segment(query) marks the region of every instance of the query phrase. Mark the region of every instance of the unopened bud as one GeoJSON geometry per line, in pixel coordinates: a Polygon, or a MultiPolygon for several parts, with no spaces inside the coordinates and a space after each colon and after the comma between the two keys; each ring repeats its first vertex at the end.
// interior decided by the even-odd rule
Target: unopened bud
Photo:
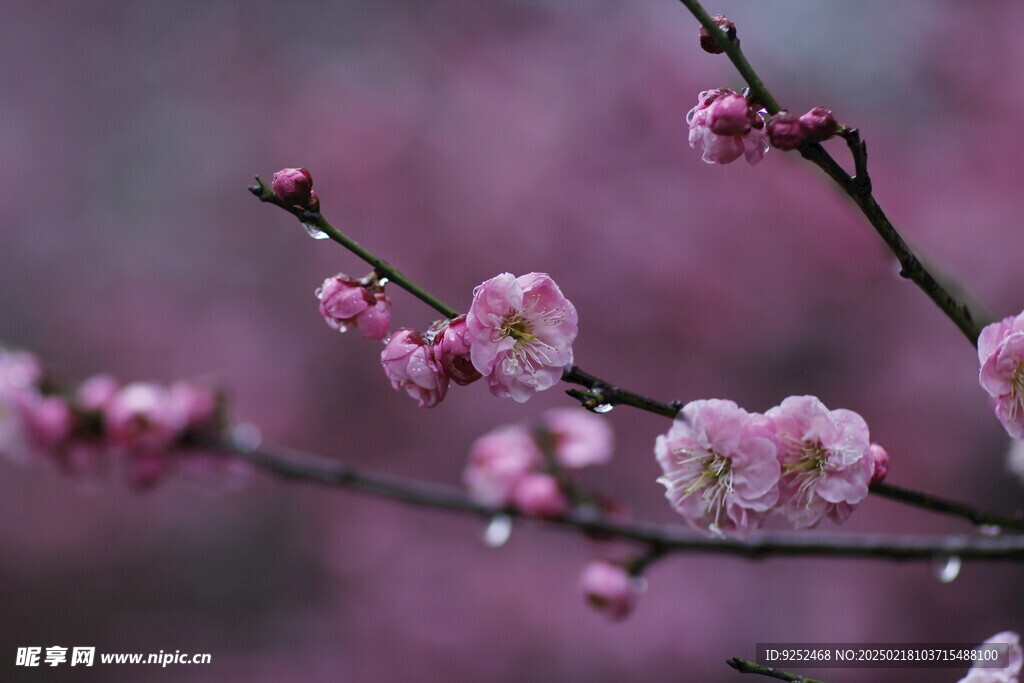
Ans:
{"type": "Polygon", "coordinates": [[[821,105],[810,110],[799,118],[800,125],[807,139],[813,142],[822,142],[831,138],[837,133],[839,126],[831,111],[821,105]]]}
{"type": "Polygon", "coordinates": [[[305,168],[285,168],[275,173],[272,182],[272,187],[275,195],[281,202],[289,206],[294,206],[316,210],[319,203],[312,189],[313,183],[311,175],[305,168]]]}
{"type": "Polygon", "coordinates": [[[870,481],[870,485],[875,485],[881,483],[885,478],[888,472],[890,459],[888,454],[884,448],[877,444],[870,444],[868,452],[872,459],[873,463],[873,473],[870,481]]]}
{"type": "Polygon", "coordinates": [[[718,135],[744,135],[750,131],[752,125],[749,104],[744,96],[736,94],[730,94],[715,99],[708,109],[707,122],[711,131],[718,135]]]}
{"type": "Polygon", "coordinates": [[[805,135],[801,127],[799,118],[784,109],[772,118],[767,127],[767,136],[772,146],[784,151],[797,148],[805,139],[805,135]]]}
{"type": "MultiPolygon", "coordinates": [[[[724,50],[706,28],[702,25],[699,32],[700,40],[700,45],[703,50],[711,54],[722,54],[724,50]]],[[[713,21],[717,24],[718,28],[724,32],[730,41],[735,41],[736,37],[736,29],[735,24],[723,15],[717,15],[713,17],[713,21]]]]}

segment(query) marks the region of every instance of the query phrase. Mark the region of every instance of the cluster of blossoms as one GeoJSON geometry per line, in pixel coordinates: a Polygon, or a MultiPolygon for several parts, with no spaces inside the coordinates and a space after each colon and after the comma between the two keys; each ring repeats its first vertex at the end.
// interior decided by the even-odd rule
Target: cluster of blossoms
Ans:
{"type": "Polygon", "coordinates": [[[131,486],[141,490],[151,488],[179,465],[201,478],[231,478],[248,470],[241,462],[204,452],[194,447],[218,439],[227,427],[223,395],[215,388],[204,383],[179,381],[167,387],[151,383],[122,384],[110,375],[95,375],[73,389],[61,391],[47,376],[39,360],[28,352],[0,350],[0,455],[24,464],[39,459],[50,460],[66,473],[77,476],[97,476],[115,464],[124,468],[131,486]]]}
{"type": "Polygon", "coordinates": [[[793,396],[763,414],[748,413],[730,400],[697,400],[686,405],[666,435],[658,436],[654,452],[664,474],[658,481],[667,487],[666,497],[692,528],[721,536],[724,531],[744,533],[760,526],[768,513],[780,513],[797,528],[812,528],[827,517],[840,524],[867,494],[870,485],[881,482],[887,473],[889,458],[883,447],[870,443],[868,428],[863,418],[850,410],[830,410],[814,396],[793,396]]]}
{"type": "MultiPolygon", "coordinates": [[[[477,439],[470,447],[469,460],[463,477],[472,500],[496,508],[510,508],[531,516],[547,519],[561,517],[576,505],[594,504],[605,513],[616,514],[621,512],[615,502],[578,490],[572,480],[572,474],[588,466],[604,464],[610,460],[613,450],[613,434],[606,420],[579,408],[559,408],[546,411],[535,425],[514,424],[498,427],[477,439]]],[[[633,575],[621,564],[600,558],[587,564],[580,577],[580,588],[587,602],[613,620],[623,620],[632,610],[644,586],[642,579],[633,575]]]]}
{"type": "Polygon", "coordinates": [[[558,408],[545,412],[536,425],[511,424],[499,427],[478,438],[470,447],[469,460],[463,478],[472,499],[481,504],[499,508],[514,508],[525,514],[545,518],[560,517],[574,505],[587,499],[572,485],[571,474],[586,467],[603,464],[610,460],[613,449],[613,434],[605,420],[580,408],[558,408]]]}
{"type": "Polygon", "coordinates": [[[381,356],[382,365],[394,388],[403,389],[423,407],[433,407],[445,397],[450,381],[464,386],[485,377],[492,395],[525,403],[535,392],[548,389],[560,380],[565,369],[573,365],[572,344],[578,332],[577,310],[547,274],[531,273],[518,277],[504,272],[476,287],[469,314],[437,322],[424,334],[408,328],[399,329],[389,340],[381,356]]]}
{"type": "MultiPolygon", "coordinates": [[[[492,395],[525,403],[534,393],[553,387],[573,363],[572,344],[578,334],[577,310],[548,275],[534,272],[518,277],[506,272],[476,286],[469,314],[435,322],[425,333],[403,327],[389,337],[391,303],[384,291],[386,280],[376,272],[359,281],[341,273],[325,280],[315,293],[320,303],[320,313],[329,326],[342,332],[357,327],[367,339],[388,339],[380,361],[395,390],[404,390],[423,407],[433,407],[443,400],[452,381],[464,386],[485,377],[492,395]]],[[[274,174],[272,189],[278,200],[286,206],[318,212],[320,202],[312,190],[312,176],[305,168],[286,168],[274,174]]]]}
{"type": "Polygon", "coordinates": [[[977,347],[980,365],[979,380],[982,387],[990,396],[997,416],[1009,435],[1015,439],[1024,439],[1024,312],[1015,317],[1011,316],[985,327],[980,334],[977,347]]]}
{"type": "Polygon", "coordinates": [[[835,136],[841,128],[830,110],[819,106],[798,117],[784,110],[771,117],[758,103],[732,90],[722,88],[699,93],[697,106],[688,112],[686,120],[689,125],[689,145],[695,148],[700,145],[703,151],[702,159],[707,163],[728,164],[742,156],[752,165],[756,165],[768,151],[770,145],[782,150],[793,150],[805,141],[821,142],[835,136]]]}
{"type": "Polygon", "coordinates": [[[992,661],[975,661],[966,677],[962,678],[958,683],[1019,683],[1019,675],[1024,664],[1024,652],[1021,647],[1019,635],[1011,631],[996,634],[984,642],[982,646],[1000,645],[1004,643],[1007,647],[1006,654],[993,663],[992,661]]]}

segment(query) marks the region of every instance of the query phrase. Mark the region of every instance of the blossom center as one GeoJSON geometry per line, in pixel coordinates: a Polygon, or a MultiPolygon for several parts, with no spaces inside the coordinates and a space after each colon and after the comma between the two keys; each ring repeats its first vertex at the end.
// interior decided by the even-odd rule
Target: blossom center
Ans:
{"type": "Polygon", "coordinates": [[[679,464],[699,463],[700,469],[683,490],[680,500],[684,499],[696,491],[703,489],[701,497],[705,504],[705,513],[715,519],[710,529],[715,530],[719,528],[720,517],[727,498],[733,491],[733,473],[731,467],[731,460],[713,451],[692,449],[684,449],[679,451],[684,457],[679,458],[679,464]]]}
{"type": "Polygon", "coordinates": [[[1011,381],[1011,395],[1012,401],[1010,405],[1010,420],[1016,420],[1020,413],[1024,411],[1024,361],[1021,361],[1015,368],[1011,381]]]}
{"type": "Polygon", "coordinates": [[[804,501],[805,505],[810,508],[813,491],[819,480],[823,476],[828,465],[828,452],[819,441],[803,441],[795,442],[797,448],[795,460],[784,463],[782,467],[784,475],[791,478],[796,487],[793,497],[796,502],[804,501]]]}
{"type": "Polygon", "coordinates": [[[517,347],[521,344],[527,344],[538,338],[533,332],[533,328],[529,321],[524,318],[521,314],[518,313],[505,319],[499,329],[499,334],[500,338],[511,337],[515,340],[517,347]]]}

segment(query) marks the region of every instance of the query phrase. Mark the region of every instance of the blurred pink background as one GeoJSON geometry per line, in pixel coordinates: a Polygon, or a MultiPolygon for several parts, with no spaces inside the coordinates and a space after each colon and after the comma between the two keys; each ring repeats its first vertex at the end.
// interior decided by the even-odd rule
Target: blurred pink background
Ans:
{"type": "MultiPolygon", "coordinates": [[[[0,265],[0,336],[38,353],[70,380],[104,369],[128,380],[213,376],[232,389],[236,417],[259,425],[266,440],[321,452],[379,471],[458,484],[468,444],[483,431],[572,402],[557,389],[521,405],[491,398],[483,385],[453,389],[440,407],[424,411],[386,385],[374,342],[333,333],[318,316],[313,289],[338,270],[360,277],[369,269],[335,244],[308,240],[294,220],[245,192],[252,175],[300,165],[312,170],[325,213],[334,223],[457,308],[467,308],[474,285],[500,272],[549,271],[580,312],[577,362],[591,372],[661,399],[731,398],[750,410],[765,410],[790,394],[817,394],[829,407],[859,411],[893,457],[889,481],[1012,514],[1021,506],[1021,484],[1004,471],[1007,440],[978,386],[975,351],[924,295],[902,280],[878,237],[815,167],[775,150],[758,166],[707,167],[687,144],[684,116],[704,88],[743,86],[727,60],[698,50],[696,21],[673,0],[630,2],[211,2],[5,2],[0,9],[0,265]]],[[[644,681],[737,680],[724,659],[754,656],[755,642],[980,642],[1000,630],[1022,630],[1020,565],[967,562],[956,582],[942,585],[925,563],[676,556],[651,568],[649,590],[628,622],[612,625],[584,605],[576,586],[585,562],[610,550],[555,530],[521,523],[504,548],[485,548],[479,521],[261,476],[240,493],[212,495],[176,480],[140,496],[115,477],[94,491],[47,469],[4,466],[0,484],[1,677],[123,681],[644,681]],[[107,666],[42,673],[13,667],[17,646],[96,646],[99,652],[209,652],[208,666],[107,666]]],[[[1015,3],[722,1],[707,6],[734,19],[748,56],[781,103],[799,113],[823,103],[868,139],[876,195],[910,242],[1000,317],[1024,308],[1018,107],[1024,104],[1024,6],[1015,3]]],[[[611,465],[588,473],[587,484],[620,497],[640,518],[673,523],[651,449],[665,419],[621,407],[609,415],[620,445],[611,465]]],[[[914,533],[965,532],[968,525],[871,497],[842,530],[914,533]]],[[[835,681],[956,681],[964,670],[805,670],[835,681]]],[[[392,288],[396,324],[423,328],[436,316],[407,294],[392,288]]]]}

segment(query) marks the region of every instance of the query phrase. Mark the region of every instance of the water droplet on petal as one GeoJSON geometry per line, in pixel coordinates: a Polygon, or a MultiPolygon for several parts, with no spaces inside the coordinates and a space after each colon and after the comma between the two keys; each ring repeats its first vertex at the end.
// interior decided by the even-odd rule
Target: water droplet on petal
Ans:
{"type": "Polygon", "coordinates": [[[321,286],[316,288],[314,292],[315,297],[319,300],[321,300],[323,296],[323,287],[321,286]]]}
{"type": "Polygon", "coordinates": [[[506,515],[496,515],[490,521],[484,533],[484,541],[487,546],[493,548],[497,548],[502,546],[509,540],[513,526],[512,518],[506,515]]]}
{"type": "Polygon", "coordinates": [[[979,525],[978,532],[983,535],[992,537],[999,536],[1002,532],[1002,528],[998,525],[979,525]]]}
{"type": "Polygon", "coordinates": [[[939,557],[932,561],[933,571],[937,579],[943,583],[952,583],[959,575],[962,564],[961,558],[957,556],[949,556],[939,557]]]}
{"type": "Polygon", "coordinates": [[[614,406],[610,404],[600,404],[591,409],[596,413],[605,414],[610,412],[613,410],[614,406]]]}
{"type": "Polygon", "coordinates": [[[325,239],[329,236],[320,230],[316,227],[310,224],[302,223],[302,226],[310,237],[318,240],[325,239]]]}
{"type": "Polygon", "coordinates": [[[390,282],[389,278],[385,277],[382,277],[378,279],[378,284],[382,287],[389,283],[390,282]]]}
{"type": "Polygon", "coordinates": [[[254,451],[259,448],[262,438],[259,428],[250,423],[242,423],[235,426],[231,429],[230,436],[231,441],[235,447],[244,452],[249,452],[254,451]]]}
{"type": "Polygon", "coordinates": [[[338,332],[343,334],[345,333],[350,329],[348,325],[342,324],[338,324],[337,329],[338,332]]]}

